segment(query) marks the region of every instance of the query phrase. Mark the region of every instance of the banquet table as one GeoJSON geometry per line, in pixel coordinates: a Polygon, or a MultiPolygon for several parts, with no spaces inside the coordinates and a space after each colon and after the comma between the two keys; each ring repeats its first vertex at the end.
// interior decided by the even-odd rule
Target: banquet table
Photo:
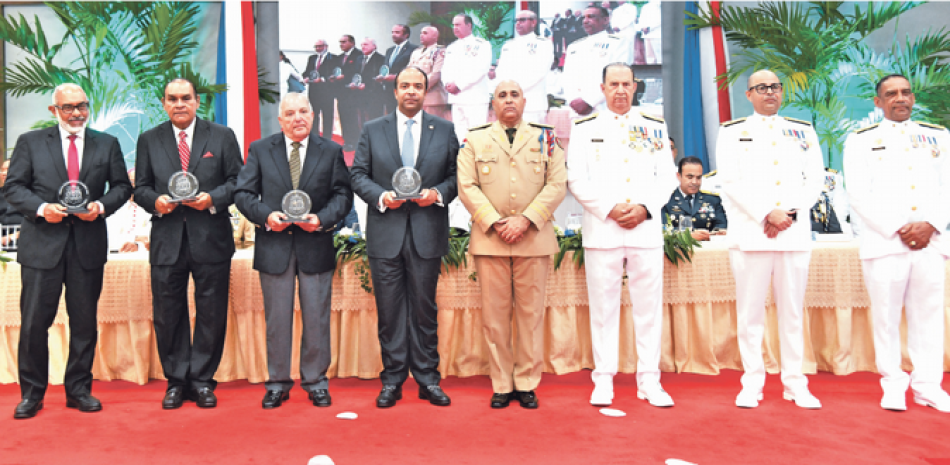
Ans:
{"type": "MultiPolygon", "coordinates": [[[[736,337],[735,287],[724,242],[713,241],[696,250],[691,263],[664,264],[664,318],[661,370],[715,375],[722,369],[742,370],[736,337]]],[[[824,371],[840,374],[875,370],[870,310],[856,243],[816,243],[812,256],[805,305],[805,373],[824,371]]],[[[104,288],[99,303],[99,339],[93,369],[94,378],[101,380],[126,380],[141,384],[163,377],[154,339],[149,272],[147,253],[112,254],[105,268],[104,288]]],[[[332,363],[327,374],[331,377],[377,378],[382,366],[376,330],[377,318],[373,296],[363,289],[353,261],[340,268],[334,278],[331,320],[332,363]]],[[[440,370],[444,376],[488,375],[488,352],[481,328],[479,288],[471,259],[465,267],[444,272],[438,285],[440,370]]],[[[252,250],[238,250],[232,262],[227,333],[223,358],[215,377],[220,382],[242,379],[258,384],[267,378],[265,323],[258,273],[252,269],[252,250]]],[[[559,374],[593,368],[585,273],[567,257],[560,269],[549,275],[544,326],[544,371],[559,374]]],[[[19,310],[20,268],[12,262],[0,274],[0,384],[17,382],[16,359],[20,320],[19,310]]],[[[63,300],[50,333],[50,382],[61,385],[66,362],[69,336],[63,300]]],[[[636,354],[628,293],[623,292],[619,371],[632,374],[636,369],[636,354]]],[[[778,373],[779,343],[774,305],[769,300],[763,353],[769,373],[778,373]]],[[[298,304],[294,332],[293,377],[298,377],[300,322],[298,304]]],[[[950,368],[950,338],[945,338],[944,368],[950,368]]],[[[911,369],[904,340],[904,367],[911,369]]]]}

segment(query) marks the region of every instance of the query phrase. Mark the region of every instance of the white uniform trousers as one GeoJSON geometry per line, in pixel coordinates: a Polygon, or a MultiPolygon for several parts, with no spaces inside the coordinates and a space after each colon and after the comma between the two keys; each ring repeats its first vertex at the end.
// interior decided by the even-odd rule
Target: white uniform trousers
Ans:
{"type": "Polygon", "coordinates": [[[486,124],[488,115],[488,102],[480,104],[452,104],[452,119],[458,140],[460,143],[465,140],[469,129],[473,127],[486,124]]]}
{"type": "Polygon", "coordinates": [[[943,378],[945,265],[943,256],[929,249],[862,260],[864,276],[872,306],[874,343],[877,369],[882,375],[881,385],[885,392],[905,392],[909,383],[915,392],[926,393],[939,388],[943,378]],[[902,355],[901,350],[900,326],[902,307],[906,307],[907,331],[907,348],[915,370],[909,377],[901,368],[902,355]]]}
{"type": "Polygon", "coordinates": [[[743,251],[732,249],[730,253],[731,266],[736,283],[738,343],[744,371],[741,380],[743,388],[761,391],[765,383],[766,371],[764,366],[762,345],[765,327],[765,304],[771,282],[778,317],[778,325],[780,338],[781,380],[787,390],[807,388],[807,379],[803,373],[803,308],[811,251],[743,251]]]}
{"type": "Polygon", "coordinates": [[[624,247],[612,249],[585,249],[585,266],[588,290],[592,344],[595,367],[591,377],[595,384],[602,381],[609,382],[618,370],[622,277],[625,258],[635,337],[637,357],[637,385],[642,386],[660,382],[659,364],[661,355],[662,321],[662,297],[664,256],[662,248],[640,248],[624,247]]]}

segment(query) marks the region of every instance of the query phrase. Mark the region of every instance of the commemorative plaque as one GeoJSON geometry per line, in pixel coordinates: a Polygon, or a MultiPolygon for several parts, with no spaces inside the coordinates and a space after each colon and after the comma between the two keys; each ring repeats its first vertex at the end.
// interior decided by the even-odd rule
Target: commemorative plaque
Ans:
{"type": "Polygon", "coordinates": [[[320,79],[320,75],[318,71],[319,70],[313,69],[309,74],[308,78],[315,81],[316,80],[320,79]]]}
{"type": "Polygon", "coordinates": [[[339,67],[335,67],[337,68],[334,68],[332,73],[332,77],[336,78],[342,75],[342,69],[339,67]]]}
{"type": "Polygon", "coordinates": [[[388,65],[382,65],[380,68],[379,73],[379,77],[384,77],[389,76],[390,72],[390,69],[388,65]]]}
{"type": "Polygon", "coordinates": [[[362,79],[361,75],[357,73],[353,77],[351,83],[348,85],[351,87],[357,87],[362,84],[362,79]]]}
{"type": "Polygon", "coordinates": [[[192,174],[186,171],[180,171],[173,174],[169,179],[168,190],[172,198],[169,203],[187,203],[195,200],[199,189],[199,183],[196,177],[192,174]]]}
{"type": "Polygon", "coordinates": [[[392,178],[393,189],[396,194],[395,200],[400,200],[417,199],[422,197],[420,193],[421,189],[421,175],[414,167],[404,166],[396,171],[392,178]]]}
{"type": "Polygon", "coordinates": [[[294,223],[306,223],[310,221],[305,217],[309,214],[312,205],[311,200],[308,194],[301,190],[292,190],[282,197],[282,211],[288,217],[281,222],[294,223]]]}
{"type": "Polygon", "coordinates": [[[87,206],[89,202],[90,193],[88,187],[83,183],[79,181],[68,181],[63,184],[59,190],[59,198],[60,204],[66,208],[65,214],[82,214],[89,213],[87,206]]]}

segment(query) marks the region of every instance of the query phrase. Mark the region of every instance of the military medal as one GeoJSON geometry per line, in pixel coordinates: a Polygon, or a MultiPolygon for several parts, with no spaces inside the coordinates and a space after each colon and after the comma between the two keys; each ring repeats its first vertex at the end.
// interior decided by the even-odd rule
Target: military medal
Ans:
{"type": "Polygon", "coordinates": [[[485,176],[486,175],[490,174],[491,170],[490,166],[486,165],[485,164],[482,168],[482,172],[485,176]]]}
{"type": "Polygon", "coordinates": [[[534,170],[536,174],[540,174],[541,172],[541,167],[539,166],[535,166],[534,170]]]}

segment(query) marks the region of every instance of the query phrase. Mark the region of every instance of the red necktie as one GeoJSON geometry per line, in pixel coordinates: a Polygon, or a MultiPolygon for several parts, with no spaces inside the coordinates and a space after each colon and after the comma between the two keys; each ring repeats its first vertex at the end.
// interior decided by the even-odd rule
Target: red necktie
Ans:
{"type": "Polygon", "coordinates": [[[323,55],[319,55],[321,56],[318,56],[318,60],[315,67],[315,71],[319,71],[319,67],[320,67],[322,63],[323,55]]]}
{"type": "Polygon", "coordinates": [[[180,139],[178,146],[181,164],[182,167],[182,171],[187,171],[188,169],[190,157],[190,150],[186,142],[187,134],[185,131],[181,131],[179,135],[180,139]]]}
{"type": "Polygon", "coordinates": [[[74,134],[68,136],[70,143],[68,150],[68,157],[67,162],[68,176],[70,181],[78,181],[80,169],[78,157],[78,150],[74,140],[79,136],[74,134]]]}

